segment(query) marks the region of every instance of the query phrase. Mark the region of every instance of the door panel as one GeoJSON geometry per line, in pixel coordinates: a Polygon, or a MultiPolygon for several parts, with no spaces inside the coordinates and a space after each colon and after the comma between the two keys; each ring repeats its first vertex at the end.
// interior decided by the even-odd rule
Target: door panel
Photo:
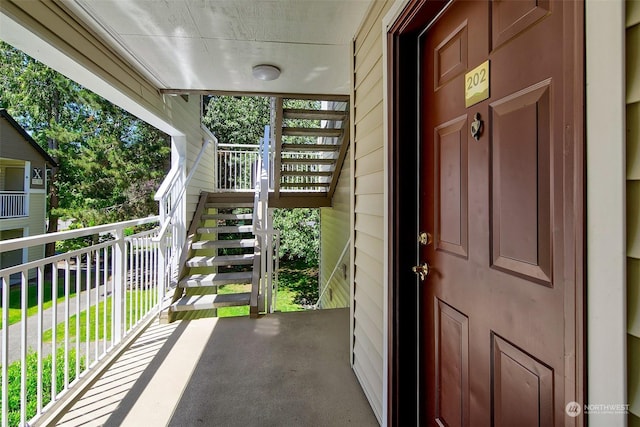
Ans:
{"type": "Polygon", "coordinates": [[[507,427],[514,426],[553,426],[553,370],[500,337],[492,333],[493,343],[492,370],[494,405],[494,425],[507,427]]]}
{"type": "Polygon", "coordinates": [[[421,165],[420,178],[420,228],[433,235],[433,243],[420,248],[420,262],[428,262],[432,268],[422,286],[423,324],[422,328],[425,423],[429,425],[463,426],[564,425],[566,352],[574,353],[575,349],[565,349],[565,323],[568,314],[566,266],[576,262],[564,248],[565,228],[572,226],[563,209],[572,197],[572,181],[566,179],[563,145],[564,129],[568,126],[564,93],[568,82],[563,71],[563,2],[489,1],[454,1],[434,23],[419,36],[420,128],[421,165]],[[490,62],[489,98],[467,108],[465,104],[465,74],[486,61],[490,62]],[[484,124],[478,141],[471,134],[470,125],[478,113],[484,124]]]}
{"type": "Polygon", "coordinates": [[[493,249],[492,258],[493,265],[506,272],[517,274],[551,285],[551,225],[550,174],[550,81],[546,81],[490,104],[491,116],[490,136],[492,143],[492,167],[491,198],[493,212],[491,245],[493,249]]]}
{"type": "Polygon", "coordinates": [[[434,334],[436,338],[436,382],[437,398],[435,419],[444,425],[467,425],[469,416],[469,376],[468,365],[469,352],[468,345],[469,337],[468,318],[442,301],[437,300],[435,329],[434,334]]]}
{"type": "Polygon", "coordinates": [[[468,197],[467,178],[467,149],[466,138],[468,126],[466,114],[449,122],[436,127],[434,134],[434,145],[436,161],[434,165],[435,172],[438,182],[435,189],[438,209],[435,232],[435,239],[439,249],[466,257],[468,236],[467,235],[468,215],[467,206],[468,197]]]}

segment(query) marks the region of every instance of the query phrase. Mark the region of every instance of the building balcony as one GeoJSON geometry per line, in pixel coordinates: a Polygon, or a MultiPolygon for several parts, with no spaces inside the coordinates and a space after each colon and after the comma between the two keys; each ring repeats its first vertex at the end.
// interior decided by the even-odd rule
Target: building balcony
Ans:
{"type": "Polygon", "coordinates": [[[28,215],[27,204],[27,194],[22,191],[0,191],[0,219],[6,219],[24,217],[28,215]]]}

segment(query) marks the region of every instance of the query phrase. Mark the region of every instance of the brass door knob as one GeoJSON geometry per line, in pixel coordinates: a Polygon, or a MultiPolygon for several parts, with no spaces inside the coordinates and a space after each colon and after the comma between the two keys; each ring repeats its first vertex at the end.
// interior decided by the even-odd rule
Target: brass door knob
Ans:
{"type": "Polygon", "coordinates": [[[424,265],[414,266],[412,270],[415,274],[419,276],[421,281],[424,281],[428,275],[430,270],[430,265],[426,262],[422,264],[424,265]]]}

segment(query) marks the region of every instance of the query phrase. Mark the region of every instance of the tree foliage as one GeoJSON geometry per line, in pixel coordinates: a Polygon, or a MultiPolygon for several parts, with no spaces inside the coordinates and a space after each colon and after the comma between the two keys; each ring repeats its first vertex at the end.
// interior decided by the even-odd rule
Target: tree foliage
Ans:
{"type": "Polygon", "coordinates": [[[264,126],[269,124],[270,116],[270,107],[269,98],[261,97],[219,96],[213,96],[207,101],[203,121],[216,136],[220,143],[237,144],[257,144],[264,133],[264,126]]]}
{"type": "Polygon", "coordinates": [[[152,196],[169,165],[170,150],[168,136],[69,79],[7,44],[0,41],[1,64],[0,91],[0,107],[5,108],[58,163],[49,187],[50,231],[57,231],[57,217],[73,219],[77,226],[88,226],[158,213],[152,196]]]}
{"type": "Polygon", "coordinates": [[[275,229],[280,230],[281,239],[280,244],[280,251],[279,256],[291,259],[301,259],[310,265],[318,265],[319,257],[320,225],[320,220],[319,209],[305,208],[297,208],[295,209],[275,209],[273,217],[273,225],[275,229]]]}

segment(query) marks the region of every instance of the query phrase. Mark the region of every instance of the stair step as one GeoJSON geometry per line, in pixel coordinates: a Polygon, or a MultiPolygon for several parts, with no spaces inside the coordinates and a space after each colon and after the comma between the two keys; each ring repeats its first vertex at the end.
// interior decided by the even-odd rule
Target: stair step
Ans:
{"type": "Polygon", "coordinates": [[[287,164],[307,164],[316,165],[314,164],[321,165],[332,165],[336,163],[336,159],[319,158],[320,159],[311,159],[289,158],[282,158],[280,163],[287,164]]]}
{"type": "Polygon", "coordinates": [[[241,226],[230,226],[208,227],[202,227],[197,229],[197,234],[210,234],[219,233],[217,234],[226,233],[253,233],[253,225],[243,225],[241,226]]]}
{"type": "Polygon", "coordinates": [[[197,287],[212,287],[231,284],[246,284],[251,283],[253,274],[252,270],[245,272],[220,273],[200,274],[191,275],[186,277],[178,283],[178,286],[182,288],[197,287]]]}
{"type": "Polygon", "coordinates": [[[249,220],[253,219],[253,214],[205,214],[201,216],[203,220],[215,219],[226,220],[249,220]]]}
{"type": "Polygon", "coordinates": [[[197,241],[192,243],[192,249],[204,249],[227,248],[250,248],[255,246],[255,239],[238,239],[234,240],[205,240],[197,241]]]}
{"type": "Polygon", "coordinates": [[[325,187],[329,187],[330,183],[323,182],[313,183],[295,183],[281,182],[280,186],[282,187],[293,188],[306,188],[325,187]]]}
{"type": "Polygon", "coordinates": [[[291,151],[295,152],[308,151],[322,152],[333,151],[337,151],[342,147],[338,144],[297,144],[287,143],[282,145],[282,150],[287,152],[291,151]]]}
{"type": "Polygon", "coordinates": [[[222,209],[243,208],[254,208],[254,202],[209,202],[204,206],[208,209],[222,209]]]}
{"type": "Polygon", "coordinates": [[[239,255],[217,256],[210,257],[204,256],[196,256],[189,259],[185,264],[189,267],[211,267],[215,266],[238,265],[248,265],[253,264],[254,254],[243,254],[239,255]]]}
{"type": "Polygon", "coordinates": [[[289,176],[307,176],[312,177],[310,176],[319,177],[329,177],[333,175],[333,171],[310,171],[312,172],[304,171],[281,171],[281,175],[282,177],[289,176]]]}
{"type": "Polygon", "coordinates": [[[343,135],[343,129],[337,128],[328,128],[286,127],[282,127],[282,136],[298,136],[321,137],[339,137],[343,135]]]}
{"type": "Polygon", "coordinates": [[[340,121],[345,120],[346,116],[346,111],[326,110],[320,110],[298,109],[283,109],[283,118],[288,119],[318,120],[329,120],[340,121]]]}
{"type": "Polygon", "coordinates": [[[251,293],[247,291],[247,293],[224,294],[206,295],[196,295],[186,296],[171,305],[173,311],[187,311],[204,310],[225,307],[249,305],[251,293]]]}

